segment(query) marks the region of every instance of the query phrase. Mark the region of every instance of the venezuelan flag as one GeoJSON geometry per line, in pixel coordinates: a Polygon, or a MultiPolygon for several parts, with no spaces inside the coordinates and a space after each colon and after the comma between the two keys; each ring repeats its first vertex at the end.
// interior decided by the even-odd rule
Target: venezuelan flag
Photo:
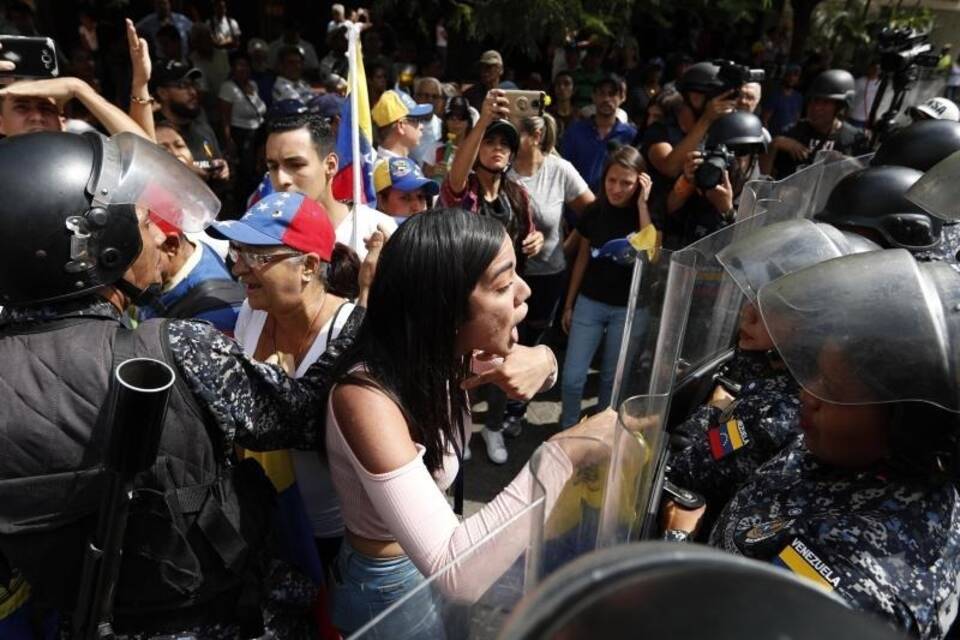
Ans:
{"type": "Polygon", "coordinates": [[[748,444],[749,441],[743,428],[742,423],[735,419],[730,419],[725,423],[713,428],[708,431],[708,438],[712,454],[714,459],[718,460],[748,444]]]}
{"type": "Polygon", "coordinates": [[[351,89],[348,100],[343,104],[336,146],[336,152],[339,159],[338,173],[334,177],[332,187],[333,196],[339,201],[353,200],[353,171],[362,171],[362,184],[361,199],[363,203],[373,202],[376,197],[373,179],[373,169],[376,158],[372,143],[373,139],[373,128],[360,39],[351,35],[348,55],[357,62],[351,66],[347,84],[351,89]],[[361,157],[356,160],[353,156],[352,133],[355,126],[359,127],[360,149],[361,157]],[[356,100],[358,117],[354,124],[351,105],[356,100]],[[354,81],[355,73],[357,90],[353,93],[354,81]]]}

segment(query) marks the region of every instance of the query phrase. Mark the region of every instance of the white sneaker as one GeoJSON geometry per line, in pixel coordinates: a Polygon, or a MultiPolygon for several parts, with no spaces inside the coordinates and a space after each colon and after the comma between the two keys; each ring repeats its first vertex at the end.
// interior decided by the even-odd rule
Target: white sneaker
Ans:
{"type": "Polygon", "coordinates": [[[489,459],[496,464],[502,464],[507,462],[508,454],[501,431],[490,431],[485,428],[481,430],[481,434],[486,444],[486,448],[489,459]]]}

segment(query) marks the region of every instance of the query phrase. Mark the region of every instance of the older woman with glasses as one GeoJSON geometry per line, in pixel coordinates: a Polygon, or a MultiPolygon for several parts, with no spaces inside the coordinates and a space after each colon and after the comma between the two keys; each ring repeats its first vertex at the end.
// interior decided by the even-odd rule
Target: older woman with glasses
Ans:
{"type": "MultiPolygon", "coordinates": [[[[275,193],[255,204],[240,220],[215,223],[213,234],[229,240],[233,273],[244,286],[247,296],[237,321],[235,337],[249,357],[282,366],[291,377],[300,377],[327,348],[328,343],[342,332],[355,305],[348,299],[356,295],[358,287],[358,261],[351,249],[335,242],[335,233],[326,212],[315,201],[298,193],[275,193]]],[[[259,460],[280,494],[277,529],[285,558],[316,585],[324,584],[326,569],[338,551],[343,529],[340,508],[327,468],[315,451],[279,451],[246,454],[259,460]]],[[[289,586],[284,591],[295,593],[289,586]]]]}

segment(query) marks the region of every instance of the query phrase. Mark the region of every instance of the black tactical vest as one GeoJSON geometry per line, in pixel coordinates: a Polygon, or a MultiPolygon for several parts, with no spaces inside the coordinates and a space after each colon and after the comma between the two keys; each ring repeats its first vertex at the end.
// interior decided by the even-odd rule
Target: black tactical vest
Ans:
{"type": "MultiPolygon", "coordinates": [[[[84,545],[96,522],[104,479],[99,467],[111,425],[97,423],[107,397],[116,335],[125,329],[115,320],[84,316],[0,332],[0,490],[0,553],[29,580],[37,604],[69,613],[75,601],[84,545]]],[[[256,584],[275,492],[258,465],[225,460],[223,436],[189,391],[169,351],[165,320],[150,320],[136,330],[133,350],[138,357],[151,357],[169,363],[179,376],[170,396],[157,460],[152,469],[139,477],[130,509],[115,604],[115,628],[119,631],[175,629],[184,624],[236,620],[238,601],[250,601],[250,584],[256,584]]]]}

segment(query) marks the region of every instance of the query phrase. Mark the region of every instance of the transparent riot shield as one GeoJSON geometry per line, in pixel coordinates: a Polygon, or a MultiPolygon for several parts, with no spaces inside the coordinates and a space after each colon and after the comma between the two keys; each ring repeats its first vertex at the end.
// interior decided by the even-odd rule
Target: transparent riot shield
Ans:
{"type": "MultiPolygon", "coordinates": [[[[589,437],[566,437],[570,455],[560,454],[556,445],[540,446],[521,474],[527,478],[530,491],[526,505],[507,522],[474,543],[454,560],[434,573],[422,585],[349,637],[353,638],[395,640],[418,638],[457,640],[480,636],[492,638],[523,595],[555,570],[596,548],[599,513],[612,450],[613,420],[589,437]]],[[[474,514],[478,522],[487,520],[482,514],[474,514]]],[[[470,527],[462,534],[470,535],[470,527]]]]}
{"type": "Polygon", "coordinates": [[[830,194],[837,183],[847,176],[868,166],[874,154],[871,153],[855,157],[848,156],[832,150],[819,152],[817,156],[817,162],[823,165],[821,173],[811,200],[810,208],[813,215],[825,207],[830,194]]]}
{"type": "Polygon", "coordinates": [[[809,198],[822,174],[823,165],[816,165],[794,175],[792,183],[770,193],[774,198],[757,200],[758,212],[677,252],[663,254],[670,264],[642,260],[636,267],[613,397],[620,416],[608,475],[598,535],[598,546],[610,546],[653,534],[666,458],[666,431],[705,401],[716,382],[712,374],[731,356],[744,297],[741,289],[716,258],[719,251],[761,228],[786,220],[808,217],[814,213],[809,198]],[[643,323],[644,331],[637,331],[636,324],[643,323]]]}
{"type": "Polygon", "coordinates": [[[769,200],[780,202],[782,207],[791,209],[799,218],[813,215],[810,211],[813,207],[818,185],[824,174],[825,163],[817,162],[777,181],[764,180],[750,181],[744,187],[741,193],[736,220],[742,221],[758,213],[757,204],[762,201],[769,200]]]}

